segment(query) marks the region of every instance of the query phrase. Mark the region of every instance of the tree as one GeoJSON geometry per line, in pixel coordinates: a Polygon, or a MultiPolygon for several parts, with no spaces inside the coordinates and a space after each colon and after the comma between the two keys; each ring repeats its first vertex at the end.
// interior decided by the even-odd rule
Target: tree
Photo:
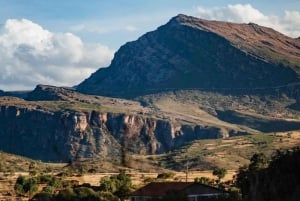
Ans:
{"type": "MultiPolygon", "coordinates": [[[[284,151],[279,151],[274,155],[273,155],[268,167],[266,167],[268,162],[264,156],[260,154],[256,154],[251,158],[251,162],[248,169],[246,173],[247,178],[238,178],[238,180],[245,180],[248,188],[244,188],[241,186],[243,197],[245,201],[251,200],[255,200],[259,201],[263,200],[298,201],[300,194],[300,187],[299,183],[300,179],[300,148],[298,147],[292,149],[284,151]]],[[[242,177],[244,175],[237,175],[242,177]]]]}
{"type": "Polygon", "coordinates": [[[102,191],[112,193],[117,196],[122,200],[123,200],[129,197],[129,196],[133,190],[133,188],[131,178],[132,177],[128,174],[126,174],[125,170],[121,170],[119,174],[114,176],[108,177],[103,177],[100,182],[100,187],[102,191]]]}
{"type": "Polygon", "coordinates": [[[125,170],[121,170],[119,174],[117,176],[117,192],[116,190],[115,195],[119,197],[122,201],[123,200],[129,197],[129,196],[133,190],[131,178],[131,175],[127,174],[126,174],[125,170]]]}
{"type": "Polygon", "coordinates": [[[218,177],[218,181],[221,181],[222,177],[223,179],[227,173],[227,170],[224,168],[215,168],[213,171],[213,175],[217,176],[218,177]]]}
{"type": "Polygon", "coordinates": [[[100,183],[100,187],[101,191],[114,193],[116,191],[117,187],[116,188],[116,183],[113,177],[110,177],[106,176],[102,178],[101,177],[100,183]]]}
{"type": "Polygon", "coordinates": [[[70,201],[74,200],[74,197],[76,197],[76,194],[72,188],[67,188],[61,191],[59,191],[59,192],[55,197],[56,200],[59,201],[70,201]]]}
{"type": "Polygon", "coordinates": [[[267,168],[268,166],[268,158],[262,153],[258,153],[254,154],[250,160],[249,169],[249,171],[255,171],[267,168]]]}

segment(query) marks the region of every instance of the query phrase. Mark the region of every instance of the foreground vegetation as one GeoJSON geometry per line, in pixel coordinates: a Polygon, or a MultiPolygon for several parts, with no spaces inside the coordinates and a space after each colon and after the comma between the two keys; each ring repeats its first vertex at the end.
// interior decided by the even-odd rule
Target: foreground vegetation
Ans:
{"type": "Polygon", "coordinates": [[[236,184],[241,190],[243,197],[243,201],[250,201],[254,200],[259,201],[269,200],[278,201],[295,201],[299,200],[300,194],[300,174],[299,170],[300,166],[300,147],[297,147],[291,150],[279,151],[272,156],[270,163],[267,159],[263,154],[256,154],[252,157],[251,162],[249,166],[240,168],[239,172],[237,176],[237,180],[236,184]]]}
{"type": "MultiPolygon", "coordinates": [[[[215,177],[209,177],[203,176],[195,178],[195,182],[213,186],[219,188],[228,190],[231,196],[224,198],[219,198],[219,200],[228,201],[250,201],[254,200],[259,201],[269,200],[282,201],[296,201],[299,197],[299,186],[300,176],[299,172],[300,164],[300,147],[290,149],[275,151],[270,157],[259,151],[251,157],[249,165],[245,165],[239,168],[237,175],[231,180],[224,179],[228,171],[226,166],[220,167],[216,167],[209,173],[215,177]]],[[[19,196],[23,196],[28,197],[32,200],[43,201],[64,201],[73,200],[78,201],[85,200],[98,201],[126,199],[132,191],[150,182],[157,181],[178,181],[175,172],[169,171],[163,171],[155,177],[144,176],[141,183],[137,184],[133,182],[133,173],[128,173],[129,169],[124,169],[116,174],[106,174],[108,175],[100,178],[96,184],[83,183],[76,180],[71,179],[66,172],[48,174],[42,171],[34,170],[40,166],[33,163],[29,163],[29,175],[25,176],[19,176],[14,185],[15,193],[19,196]]],[[[169,194],[160,201],[171,200],[177,200],[169,194]]],[[[80,175],[80,170],[75,173],[74,171],[71,175],[75,174],[80,175]]],[[[176,197],[184,201],[179,193],[176,197]]]]}

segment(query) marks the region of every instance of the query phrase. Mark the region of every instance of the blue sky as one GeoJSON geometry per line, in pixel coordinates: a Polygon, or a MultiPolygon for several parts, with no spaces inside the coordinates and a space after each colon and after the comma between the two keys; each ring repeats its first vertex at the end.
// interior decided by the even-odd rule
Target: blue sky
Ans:
{"type": "Polygon", "coordinates": [[[241,23],[254,22],[265,26],[269,26],[292,37],[300,37],[300,0],[255,0],[251,1],[237,0],[154,0],[150,1],[146,0],[71,0],[0,0],[0,69],[2,73],[0,77],[0,90],[32,89],[38,83],[66,86],[70,86],[79,83],[100,67],[108,66],[116,50],[127,41],[135,40],[144,33],[155,29],[159,26],[166,23],[170,18],[180,13],[208,19],[231,21],[241,23]]]}
{"type": "Polygon", "coordinates": [[[126,41],[135,39],[140,35],[157,27],[163,24],[172,17],[180,13],[191,15],[195,15],[197,6],[208,8],[206,9],[217,7],[224,7],[228,5],[243,4],[250,4],[255,8],[259,10],[266,15],[275,15],[280,16],[284,15],[284,11],[289,10],[300,11],[300,0],[256,0],[252,1],[236,0],[216,0],[212,1],[202,0],[156,0],[152,1],[144,0],[90,0],[86,1],[82,0],[68,0],[64,1],[54,0],[0,0],[0,21],[3,25],[7,19],[28,19],[54,32],[76,32],[85,42],[100,42],[113,48],[116,49],[126,41]],[[101,27],[104,31],[88,30],[75,31],[73,28],[80,25],[85,25],[90,27],[101,27]],[[136,28],[136,31],[119,30],[130,26],[136,28]]]}

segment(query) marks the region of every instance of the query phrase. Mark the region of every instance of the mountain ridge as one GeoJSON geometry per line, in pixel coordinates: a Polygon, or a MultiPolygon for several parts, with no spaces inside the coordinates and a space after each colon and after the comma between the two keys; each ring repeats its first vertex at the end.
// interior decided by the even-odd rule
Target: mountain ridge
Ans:
{"type": "MultiPolygon", "coordinates": [[[[269,56],[263,53],[262,57],[258,55],[255,50],[255,46],[259,46],[273,48],[273,51],[279,55],[289,58],[288,60],[293,60],[293,65],[300,67],[300,44],[297,38],[291,38],[281,33],[276,31],[272,28],[261,26],[255,23],[241,23],[241,24],[230,22],[225,22],[213,20],[206,20],[180,14],[173,19],[177,20],[181,24],[197,28],[201,28],[208,31],[213,32],[227,39],[237,46],[241,45],[242,50],[244,47],[246,51],[252,53],[257,56],[265,58],[269,56]],[[274,43],[278,43],[279,41],[281,49],[274,49],[274,43]],[[265,41],[271,39],[272,42],[265,41]],[[294,48],[298,49],[296,52],[294,48]],[[250,44],[251,41],[253,45],[250,44]],[[250,39],[253,41],[248,40],[250,39]]],[[[275,60],[280,63],[285,61],[275,60]]]]}

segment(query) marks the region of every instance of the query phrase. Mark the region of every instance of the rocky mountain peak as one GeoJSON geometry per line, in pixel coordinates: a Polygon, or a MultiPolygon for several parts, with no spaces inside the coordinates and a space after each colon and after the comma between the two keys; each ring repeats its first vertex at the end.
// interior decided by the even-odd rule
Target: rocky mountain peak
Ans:
{"type": "Polygon", "coordinates": [[[84,93],[118,97],[132,97],[164,91],[182,89],[197,89],[209,91],[219,89],[225,89],[229,91],[234,91],[238,88],[247,92],[251,89],[273,87],[298,82],[300,62],[300,44],[299,40],[288,37],[272,29],[252,23],[246,24],[205,20],[180,14],[156,30],[145,34],[135,41],[127,43],[117,51],[111,65],[107,68],[101,68],[78,86],[77,90],[84,93]]]}

